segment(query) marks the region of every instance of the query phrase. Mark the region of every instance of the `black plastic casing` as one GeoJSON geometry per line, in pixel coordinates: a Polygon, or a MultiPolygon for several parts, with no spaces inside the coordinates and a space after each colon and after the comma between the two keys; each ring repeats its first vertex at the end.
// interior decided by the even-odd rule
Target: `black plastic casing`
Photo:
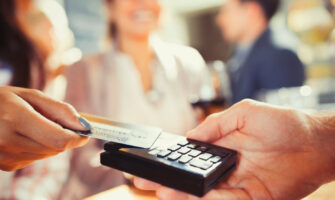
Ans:
{"type": "Polygon", "coordinates": [[[235,168],[237,160],[237,152],[232,150],[217,146],[200,142],[198,141],[187,139],[190,143],[205,146],[211,149],[215,149],[216,155],[226,155],[221,163],[209,170],[208,170],[203,173],[195,172],[189,168],[185,168],[179,163],[161,159],[148,153],[152,149],[139,149],[113,143],[105,143],[105,152],[101,153],[101,164],[129,173],[133,175],[147,179],[165,186],[201,197],[205,195],[208,191],[218,183],[226,178],[235,168]]]}

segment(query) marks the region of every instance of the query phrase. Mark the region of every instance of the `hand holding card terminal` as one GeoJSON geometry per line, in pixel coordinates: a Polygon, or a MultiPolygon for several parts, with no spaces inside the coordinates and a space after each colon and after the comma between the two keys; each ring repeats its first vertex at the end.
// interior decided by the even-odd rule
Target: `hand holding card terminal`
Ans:
{"type": "Polygon", "coordinates": [[[106,150],[101,155],[101,164],[159,183],[163,185],[195,195],[202,196],[218,183],[221,180],[225,178],[232,172],[236,165],[237,155],[235,151],[221,147],[185,138],[185,137],[163,132],[157,128],[137,125],[113,121],[107,119],[89,115],[81,114],[90,124],[92,130],[83,132],[77,131],[79,134],[105,140],[110,142],[105,144],[104,149],[106,150]]]}
{"type": "Polygon", "coordinates": [[[205,194],[221,180],[228,176],[232,172],[236,165],[237,155],[235,151],[205,143],[166,133],[162,133],[152,148],[148,149],[144,149],[129,147],[125,147],[121,145],[113,143],[105,143],[105,152],[101,154],[101,163],[105,165],[161,184],[185,192],[201,197],[205,194]]]}

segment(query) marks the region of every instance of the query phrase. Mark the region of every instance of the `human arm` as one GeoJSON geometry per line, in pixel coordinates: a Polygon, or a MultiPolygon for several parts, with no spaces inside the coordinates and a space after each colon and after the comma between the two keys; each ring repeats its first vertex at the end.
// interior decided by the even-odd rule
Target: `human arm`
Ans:
{"type": "Polygon", "coordinates": [[[86,143],[88,139],[62,127],[64,127],[75,130],[87,130],[81,124],[78,119],[79,115],[72,107],[67,104],[51,99],[42,93],[36,90],[13,87],[0,87],[0,150],[0,169],[6,171],[11,171],[22,168],[26,166],[34,161],[55,155],[68,149],[78,147],[86,143]]]}
{"type": "MultiPolygon", "coordinates": [[[[187,135],[191,138],[234,149],[239,152],[239,162],[237,168],[227,181],[221,183],[207,194],[203,199],[250,199],[255,200],[262,199],[291,200],[301,198],[314,191],[321,185],[335,179],[335,149],[334,145],[335,136],[334,115],[310,115],[297,110],[275,107],[253,101],[247,100],[237,104],[226,111],[211,116],[203,123],[187,135]]],[[[157,195],[162,199],[199,199],[193,196],[167,188],[145,180],[137,178],[135,182],[136,186],[142,189],[153,189],[157,191],[157,195]]]]}

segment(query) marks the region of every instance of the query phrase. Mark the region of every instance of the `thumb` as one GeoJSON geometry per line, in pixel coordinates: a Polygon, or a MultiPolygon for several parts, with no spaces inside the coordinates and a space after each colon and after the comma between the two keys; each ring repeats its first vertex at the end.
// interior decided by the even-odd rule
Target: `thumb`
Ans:
{"type": "Polygon", "coordinates": [[[186,134],[188,138],[197,140],[210,143],[211,142],[213,142],[221,138],[222,137],[221,132],[221,119],[222,115],[225,115],[226,111],[225,112],[214,114],[213,114],[206,118],[206,120],[197,127],[186,134]]]}
{"type": "Polygon", "coordinates": [[[190,131],[187,135],[187,137],[193,139],[209,143],[213,143],[220,139],[227,136],[232,133],[238,131],[243,128],[245,122],[246,114],[246,109],[244,102],[236,104],[227,110],[220,113],[217,113],[210,116],[201,124],[196,128],[190,131]]]}

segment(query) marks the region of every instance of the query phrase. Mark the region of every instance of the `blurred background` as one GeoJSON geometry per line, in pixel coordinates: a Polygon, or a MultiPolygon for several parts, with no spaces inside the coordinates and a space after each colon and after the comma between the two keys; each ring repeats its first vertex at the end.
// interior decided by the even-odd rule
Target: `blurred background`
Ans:
{"type": "MultiPolygon", "coordinates": [[[[326,9],[322,0],[282,0],[281,7],[279,11],[271,22],[271,28],[275,30],[275,35],[281,45],[288,47],[297,51],[300,58],[306,66],[308,71],[308,79],[324,78],[333,76],[332,58],[334,54],[334,50],[332,42],[335,35],[333,34],[334,22],[326,9]]],[[[164,15],[164,24],[159,33],[163,40],[175,43],[179,43],[197,48],[207,62],[219,61],[226,61],[231,54],[231,50],[222,38],[220,31],[215,22],[215,18],[225,0],[193,0],[191,5],[187,0],[162,0],[165,6],[164,15]]],[[[75,37],[75,45],[81,50],[84,55],[97,52],[100,48],[98,45],[100,41],[104,39],[106,32],[105,21],[103,13],[102,1],[78,0],[58,0],[59,3],[64,6],[68,16],[70,25],[75,37]]]]}
{"type": "MultiPolygon", "coordinates": [[[[13,85],[12,80],[18,81],[21,85],[15,85],[41,89],[52,97],[66,101],[75,107],[78,111],[106,117],[116,120],[159,127],[168,132],[184,134],[203,120],[211,113],[220,111],[245,98],[251,98],[273,104],[289,106],[311,111],[326,110],[335,110],[335,0],[281,0],[279,10],[275,12],[278,1],[274,0],[95,0],[16,0],[16,7],[13,16],[18,22],[15,26],[31,46],[32,51],[19,45],[15,50],[22,53],[24,59],[17,59],[18,53],[8,53],[14,40],[8,40],[4,37],[0,37],[7,46],[3,47],[0,53],[0,85],[13,85]],[[14,69],[21,69],[25,67],[33,73],[16,73],[14,69]],[[25,83],[20,82],[24,77],[25,83]]],[[[52,195],[61,199],[80,199],[123,184],[129,184],[131,177],[125,177],[121,172],[101,167],[99,157],[103,144],[96,140],[92,140],[84,147],[62,155],[54,160],[46,160],[16,173],[6,175],[7,184],[0,184],[1,195],[8,196],[13,192],[24,200],[27,194],[33,194],[39,197],[52,195]],[[30,184],[40,171],[48,184],[30,184]],[[32,193],[31,185],[39,186],[36,193],[32,193]],[[47,170],[33,170],[36,166],[47,170]],[[16,179],[22,179],[20,185],[16,179]],[[18,186],[14,190],[11,184],[18,186]],[[26,175],[34,177],[30,179],[26,175]]],[[[12,27],[14,21],[6,20],[13,1],[8,0],[2,5],[7,5],[10,9],[1,8],[7,27],[12,27]]],[[[329,190],[334,195],[334,186],[329,190]]],[[[10,38],[16,34],[5,34],[10,38]]]]}
{"type": "MultiPolygon", "coordinates": [[[[319,93],[325,93],[332,89],[334,74],[335,39],[334,28],[334,20],[331,14],[334,1],[312,0],[282,0],[280,8],[276,15],[272,19],[270,25],[271,29],[274,30],[274,36],[276,43],[283,47],[288,48],[296,52],[306,68],[306,84],[308,87],[292,89],[294,90],[268,91],[259,97],[260,100],[278,104],[295,104],[302,107],[315,107],[316,102],[333,103],[332,95],[324,95],[323,100],[319,100],[319,93]],[[290,100],[290,96],[294,96],[290,100]]],[[[226,0],[192,0],[192,4],[187,0],[162,0],[164,6],[163,17],[163,25],[158,33],[163,40],[169,42],[192,46],[198,50],[204,58],[212,72],[213,77],[214,87],[221,87],[220,92],[224,94],[227,89],[225,75],[222,75],[226,63],[232,54],[232,47],[223,39],[215,19],[221,6],[226,0]]],[[[103,3],[102,1],[81,0],[56,0],[65,9],[68,19],[69,26],[73,33],[75,49],[72,53],[70,61],[78,60],[83,56],[92,54],[97,52],[103,48],[102,42],[106,36],[106,30],[103,3]]]]}

